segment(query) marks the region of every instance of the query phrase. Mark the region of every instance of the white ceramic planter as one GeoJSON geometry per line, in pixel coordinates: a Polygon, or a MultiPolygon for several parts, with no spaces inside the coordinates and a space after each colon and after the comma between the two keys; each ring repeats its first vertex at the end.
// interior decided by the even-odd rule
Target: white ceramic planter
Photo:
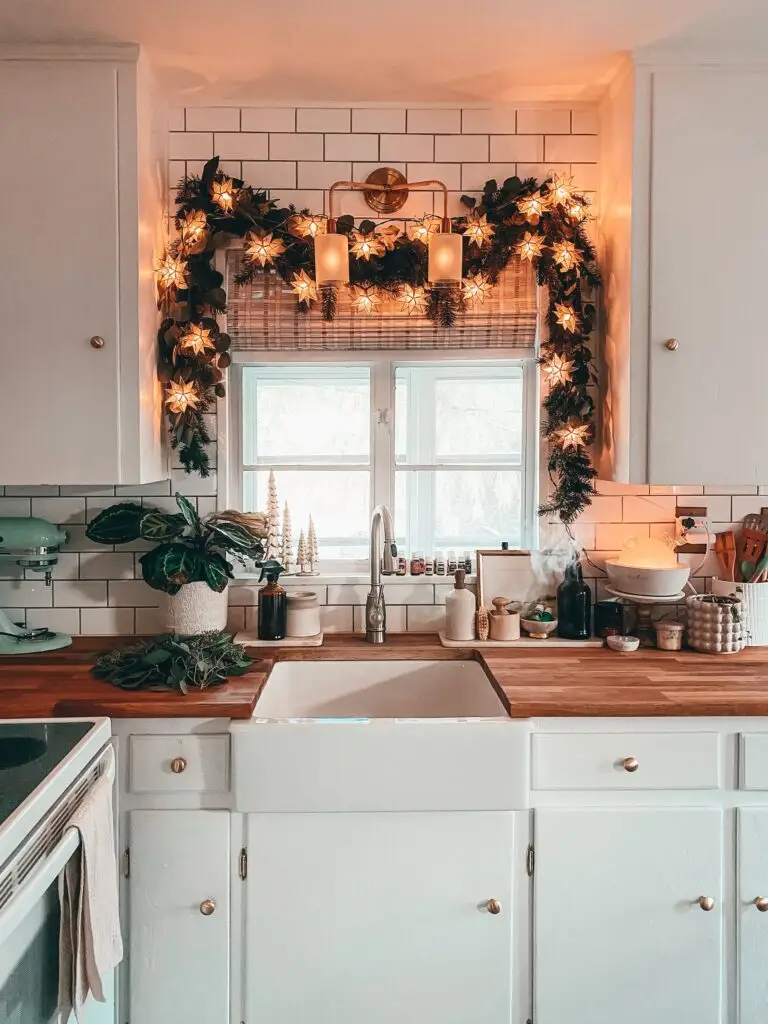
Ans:
{"type": "Polygon", "coordinates": [[[228,608],[228,587],[220,593],[213,590],[204,582],[195,582],[183,585],[176,595],[167,597],[165,625],[166,631],[184,635],[194,635],[209,631],[220,631],[226,628],[228,608]]]}

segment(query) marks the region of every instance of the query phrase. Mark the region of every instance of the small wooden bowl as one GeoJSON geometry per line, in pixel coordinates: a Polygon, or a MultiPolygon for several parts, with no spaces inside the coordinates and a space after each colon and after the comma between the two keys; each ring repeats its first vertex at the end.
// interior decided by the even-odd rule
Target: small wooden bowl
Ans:
{"type": "Polygon", "coordinates": [[[528,619],[521,619],[520,622],[522,627],[531,638],[536,639],[546,639],[548,635],[556,630],[558,623],[556,619],[547,621],[532,620],[528,619]]]}

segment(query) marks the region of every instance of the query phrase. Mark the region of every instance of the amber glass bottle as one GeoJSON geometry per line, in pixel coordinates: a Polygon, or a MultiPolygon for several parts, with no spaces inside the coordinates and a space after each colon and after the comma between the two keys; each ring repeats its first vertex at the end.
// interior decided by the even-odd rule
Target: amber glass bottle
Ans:
{"type": "Polygon", "coordinates": [[[285,589],[279,584],[278,579],[283,567],[266,569],[267,584],[260,590],[258,602],[258,639],[263,640],[280,640],[286,637],[286,624],[287,614],[285,589]]]}

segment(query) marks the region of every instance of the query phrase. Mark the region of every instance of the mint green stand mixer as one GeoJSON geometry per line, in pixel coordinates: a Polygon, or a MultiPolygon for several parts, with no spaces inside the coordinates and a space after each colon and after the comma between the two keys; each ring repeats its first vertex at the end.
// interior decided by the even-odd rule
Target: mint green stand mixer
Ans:
{"type": "MultiPolygon", "coordinates": [[[[25,517],[0,517],[0,564],[9,559],[27,570],[45,575],[46,586],[51,586],[52,570],[57,563],[60,550],[70,537],[67,533],[44,519],[25,517]]],[[[30,629],[11,622],[6,613],[0,610],[0,656],[52,651],[72,645],[72,638],[66,634],[54,632],[46,628],[30,629]]]]}

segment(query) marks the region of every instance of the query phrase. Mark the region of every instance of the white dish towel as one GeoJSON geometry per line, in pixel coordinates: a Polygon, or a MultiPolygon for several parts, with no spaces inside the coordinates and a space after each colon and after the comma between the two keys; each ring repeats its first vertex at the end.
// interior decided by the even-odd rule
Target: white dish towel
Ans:
{"type": "Polygon", "coordinates": [[[59,894],[61,909],[59,952],[59,1020],[66,1023],[73,1009],[78,1022],[82,1022],[85,1003],[89,994],[101,1003],[105,1001],[103,980],[122,960],[123,950],[120,929],[118,887],[112,804],[112,792],[115,775],[114,751],[108,748],[105,769],[70,819],[68,827],[75,828],[80,832],[80,845],[59,876],[59,894]]]}

